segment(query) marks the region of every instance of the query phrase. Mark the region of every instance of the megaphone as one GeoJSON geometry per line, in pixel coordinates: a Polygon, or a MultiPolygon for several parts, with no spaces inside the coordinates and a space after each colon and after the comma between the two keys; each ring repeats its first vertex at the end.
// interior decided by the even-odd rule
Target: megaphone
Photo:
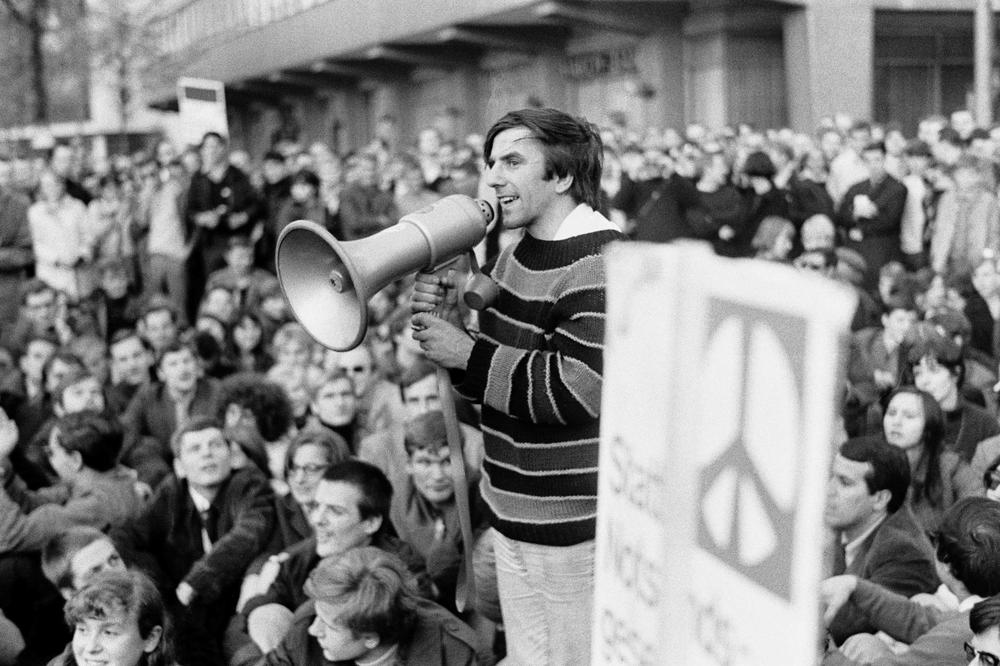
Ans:
{"type": "MultiPolygon", "coordinates": [[[[485,237],[488,226],[494,218],[494,211],[488,202],[461,195],[450,195],[417,212],[405,216],[396,224],[369,237],[353,241],[338,241],[321,225],[305,220],[292,221],[279,235],[276,250],[276,265],[278,280],[295,317],[313,338],[328,348],[340,351],[352,349],[362,341],[367,329],[367,300],[391,282],[418,271],[434,269],[471,250],[485,237]]],[[[476,286],[467,302],[484,307],[490,299],[488,282],[483,288],[483,275],[475,275],[476,286]]]]}

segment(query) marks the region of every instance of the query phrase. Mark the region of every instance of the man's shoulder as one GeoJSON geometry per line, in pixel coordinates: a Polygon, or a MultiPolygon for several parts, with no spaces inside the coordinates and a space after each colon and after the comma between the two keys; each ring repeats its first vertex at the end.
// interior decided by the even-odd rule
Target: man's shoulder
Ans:
{"type": "Polygon", "coordinates": [[[911,555],[917,552],[929,559],[932,555],[930,542],[908,507],[904,506],[887,518],[875,533],[867,557],[867,563],[870,567],[886,560],[897,559],[907,551],[911,555]]]}

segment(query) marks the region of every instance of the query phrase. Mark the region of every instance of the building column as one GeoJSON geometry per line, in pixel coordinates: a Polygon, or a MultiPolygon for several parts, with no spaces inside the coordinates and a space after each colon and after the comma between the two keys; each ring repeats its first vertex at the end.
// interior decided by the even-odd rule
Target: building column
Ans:
{"type": "Polygon", "coordinates": [[[792,128],[802,131],[814,131],[822,117],[843,112],[860,119],[871,119],[873,107],[874,0],[812,0],[807,6],[787,12],[783,21],[789,116],[792,128]]]}

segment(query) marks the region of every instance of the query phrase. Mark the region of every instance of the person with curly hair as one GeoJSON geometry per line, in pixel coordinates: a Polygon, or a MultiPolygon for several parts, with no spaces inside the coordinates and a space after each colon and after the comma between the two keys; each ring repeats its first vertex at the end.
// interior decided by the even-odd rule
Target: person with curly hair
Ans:
{"type": "Polygon", "coordinates": [[[227,430],[244,429],[256,432],[263,441],[269,470],[273,478],[280,479],[284,476],[285,453],[289,442],[284,437],[292,424],[292,407],[288,397],[282,386],[257,373],[239,373],[228,377],[221,382],[217,404],[217,416],[227,430]]]}

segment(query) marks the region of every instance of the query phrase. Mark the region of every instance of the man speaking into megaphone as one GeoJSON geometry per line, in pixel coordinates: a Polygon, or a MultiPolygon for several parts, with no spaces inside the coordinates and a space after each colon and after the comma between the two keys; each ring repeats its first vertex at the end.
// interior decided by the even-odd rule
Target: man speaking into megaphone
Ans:
{"type": "Polygon", "coordinates": [[[525,229],[521,240],[502,251],[490,273],[500,291],[493,305],[480,313],[480,334],[470,336],[457,316],[455,288],[450,277],[419,273],[411,303],[414,336],[429,359],[450,370],[456,391],[481,405],[485,452],[480,489],[489,512],[496,557],[497,581],[510,661],[515,664],[588,664],[593,593],[599,422],[603,364],[605,273],[601,250],[608,242],[624,239],[618,228],[597,211],[603,151],[601,140],[590,123],[554,109],[526,109],[509,113],[491,127],[484,142],[488,183],[496,192],[505,229],[525,229]]]}

